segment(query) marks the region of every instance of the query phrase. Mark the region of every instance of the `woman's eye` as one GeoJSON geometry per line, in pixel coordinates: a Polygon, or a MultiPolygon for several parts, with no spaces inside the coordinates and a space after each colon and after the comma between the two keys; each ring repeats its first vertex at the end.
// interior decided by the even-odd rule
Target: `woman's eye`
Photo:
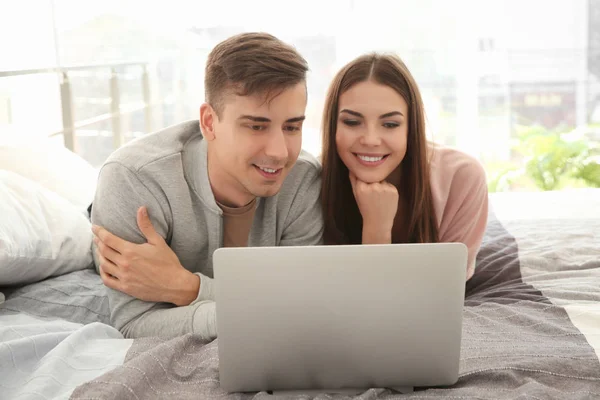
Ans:
{"type": "Polygon", "coordinates": [[[353,120],[347,119],[342,121],[345,125],[350,126],[356,126],[360,124],[360,121],[356,120],[353,120]]]}
{"type": "Polygon", "coordinates": [[[387,122],[382,125],[385,127],[391,129],[395,128],[399,126],[399,124],[394,122],[387,122]]]}

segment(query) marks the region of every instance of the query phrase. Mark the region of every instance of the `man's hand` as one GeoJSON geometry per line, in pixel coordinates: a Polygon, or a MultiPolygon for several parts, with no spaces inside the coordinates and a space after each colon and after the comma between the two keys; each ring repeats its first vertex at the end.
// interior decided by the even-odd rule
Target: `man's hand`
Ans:
{"type": "Polygon", "coordinates": [[[357,177],[350,173],[350,180],[356,201],[363,220],[363,244],[384,244],[391,243],[391,233],[395,217],[397,212],[399,195],[396,187],[387,182],[370,183],[366,183],[357,179],[357,177]]]}
{"type": "Polygon", "coordinates": [[[137,224],[148,242],[140,245],[125,241],[99,226],[93,226],[94,238],[100,263],[100,274],[105,285],[139,299],[151,302],[168,302],[179,306],[188,305],[197,297],[200,284],[200,278],[184,268],[179,261],[176,255],[154,228],[151,222],[145,207],[140,207],[137,213],[137,224]]]}

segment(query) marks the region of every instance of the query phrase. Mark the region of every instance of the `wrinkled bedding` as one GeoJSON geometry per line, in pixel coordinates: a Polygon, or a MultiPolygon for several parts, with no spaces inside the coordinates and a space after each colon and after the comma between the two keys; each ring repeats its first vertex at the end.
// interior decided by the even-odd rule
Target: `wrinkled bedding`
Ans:
{"type": "Polygon", "coordinates": [[[468,399],[581,399],[600,398],[600,190],[579,190],[568,192],[493,194],[488,227],[478,259],[475,276],[467,283],[459,381],[450,388],[415,388],[414,393],[402,394],[386,389],[374,388],[355,395],[305,393],[273,395],[267,393],[227,394],[219,389],[217,340],[207,344],[191,334],[170,341],[153,338],[126,340],[108,324],[108,305],[99,277],[91,270],[80,271],[10,291],[2,290],[8,295],[0,309],[0,398],[145,399],[150,398],[181,399],[214,398],[358,398],[363,399],[398,398],[421,399],[437,398],[468,399]]]}

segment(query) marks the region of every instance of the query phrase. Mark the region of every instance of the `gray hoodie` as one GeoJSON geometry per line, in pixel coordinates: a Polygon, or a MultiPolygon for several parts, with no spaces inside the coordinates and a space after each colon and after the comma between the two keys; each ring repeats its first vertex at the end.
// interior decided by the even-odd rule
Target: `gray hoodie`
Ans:
{"type": "MultiPolygon", "coordinates": [[[[201,276],[201,286],[196,300],[188,306],[178,307],[172,304],[146,302],[107,287],[112,324],[128,338],[151,336],[170,338],[194,332],[209,340],[217,336],[213,283],[212,253],[223,245],[222,211],[216,204],[209,181],[207,167],[207,144],[199,130],[199,122],[195,120],[182,123],[142,137],[125,145],[111,155],[101,170],[91,216],[92,222],[105,228],[112,233],[127,241],[140,244],[146,242],[136,223],[137,208],[146,206],[155,228],[177,255],[184,268],[201,276]]],[[[306,152],[302,152],[277,195],[267,198],[259,198],[253,224],[249,235],[248,246],[280,246],[313,245],[322,244],[323,222],[319,200],[320,184],[320,163],[306,152]]],[[[98,269],[98,261],[94,252],[95,263],[98,269]]]]}

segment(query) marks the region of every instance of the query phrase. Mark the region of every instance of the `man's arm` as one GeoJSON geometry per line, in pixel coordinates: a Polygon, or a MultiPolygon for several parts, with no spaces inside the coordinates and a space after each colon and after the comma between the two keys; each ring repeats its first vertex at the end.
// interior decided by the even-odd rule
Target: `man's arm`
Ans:
{"type": "MultiPolygon", "coordinates": [[[[143,244],[130,243],[112,234],[105,229],[96,225],[92,227],[99,265],[99,271],[103,281],[108,287],[123,292],[141,300],[152,302],[164,302],[182,306],[191,304],[199,295],[200,277],[193,274],[185,269],[174,252],[167,244],[162,236],[155,230],[145,207],[141,207],[137,213],[137,223],[147,242],[143,244]]],[[[206,276],[204,282],[206,287],[206,276]]]]}
{"type": "MultiPolygon", "coordinates": [[[[164,241],[168,235],[171,216],[167,199],[157,198],[135,173],[119,163],[111,162],[102,168],[92,209],[92,223],[104,229],[118,239],[129,243],[129,250],[122,250],[115,245],[115,250],[108,256],[99,258],[98,252],[94,250],[94,259],[97,269],[112,274],[103,276],[107,289],[111,314],[111,323],[127,337],[159,336],[165,338],[169,338],[192,332],[209,339],[216,337],[214,302],[204,294],[210,293],[210,281],[202,282],[203,275],[195,276],[183,269],[176,256],[164,241]],[[188,283],[180,278],[187,276],[191,279],[200,279],[199,293],[190,305],[178,307],[172,304],[178,302],[174,294],[181,290],[181,285],[188,283]],[[141,272],[146,268],[154,268],[166,275],[166,279],[156,279],[157,287],[161,289],[141,291],[133,283],[138,276],[142,280],[141,272]],[[148,241],[139,225],[137,215],[141,206],[145,206],[152,220],[151,226],[157,237],[148,241]],[[124,268],[135,271],[127,280],[117,281],[124,268]],[[165,248],[153,248],[159,240],[163,241],[165,248]],[[145,300],[134,297],[125,292],[134,293],[145,300]]],[[[107,255],[104,241],[96,245],[103,249],[103,254],[107,255]]],[[[150,276],[160,276],[155,273],[149,273],[150,276]]]]}

